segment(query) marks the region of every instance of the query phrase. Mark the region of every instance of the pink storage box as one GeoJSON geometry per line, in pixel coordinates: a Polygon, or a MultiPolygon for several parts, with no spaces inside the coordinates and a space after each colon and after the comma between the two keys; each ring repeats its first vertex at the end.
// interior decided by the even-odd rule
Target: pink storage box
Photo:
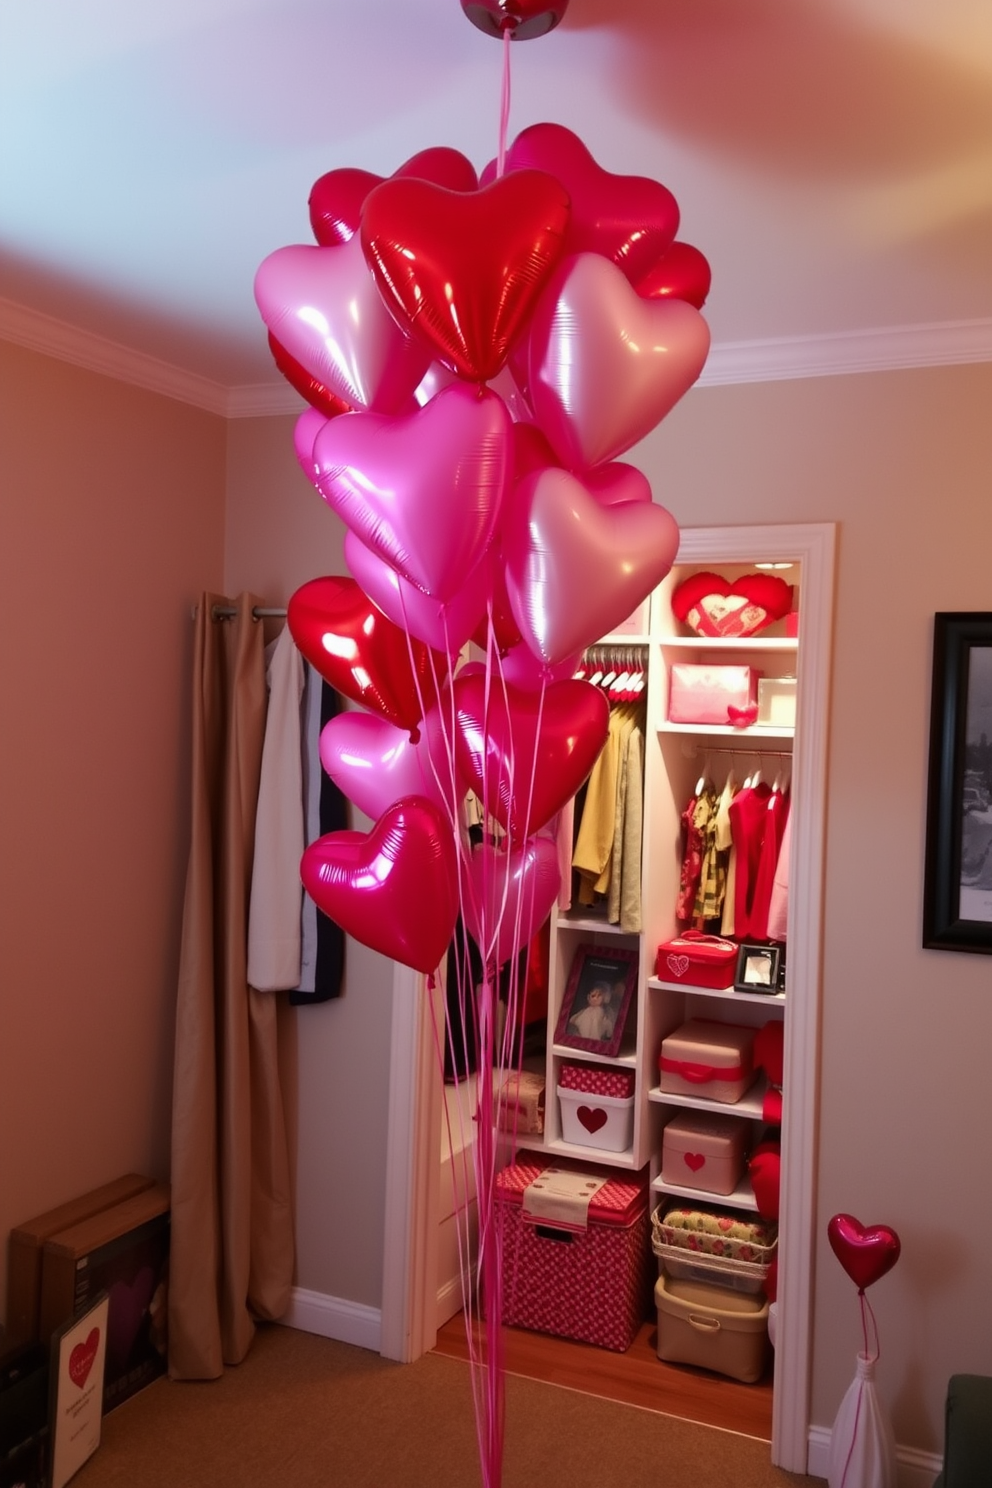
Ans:
{"type": "Polygon", "coordinates": [[[671,666],[668,718],[672,723],[732,726],[753,722],[756,717],[758,673],[750,666],[684,664],[676,663],[671,666]]]}
{"type": "Polygon", "coordinates": [[[507,1324],[593,1344],[618,1352],[627,1351],[639,1331],[651,1290],[653,1260],[650,1243],[647,1184],[634,1176],[583,1169],[580,1176],[605,1182],[588,1204],[587,1224],[580,1227],[525,1215],[525,1192],[551,1165],[537,1157],[504,1168],[496,1177],[494,1199],[501,1249],[503,1288],[502,1321],[507,1324]]]}
{"type": "Polygon", "coordinates": [[[734,985],[738,948],[736,943],[715,935],[708,935],[688,929],[684,934],[659,945],[655,965],[655,976],[662,981],[713,989],[729,989],[734,985]]]}
{"type": "Polygon", "coordinates": [[[716,1195],[732,1194],[744,1175],[747,1123],[739,1118],[704,1111],[682,1112],[665,1126],[663,1137],[661,1180],[674,1186],[693,1188],[716,1195]]]}
{"type": "Polygon", "coordinates": [[[559,1085],[563,1088],[596,1095],[603,1095],[618,1099],[626,1099],[634,1094],[635,1075],[633,1070],[569,1062],[562,1064],[559,1074],[559,1085]]]}
{"type": "Polygon", "coordinates": [[[754,1028],[702,1019],[693,1019],[682,1025],[662,1041],[659,1062],[661,1092],[670,1094],[696,1096],[728,1103],[738,1102],[753,1083],[756,1074],[753,1062],[754,1028]]]}

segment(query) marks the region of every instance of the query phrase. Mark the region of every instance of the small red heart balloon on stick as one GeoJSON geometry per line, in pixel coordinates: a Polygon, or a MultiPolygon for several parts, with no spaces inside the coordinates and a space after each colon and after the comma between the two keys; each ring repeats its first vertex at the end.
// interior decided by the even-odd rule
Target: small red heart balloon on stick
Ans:
{"type": "Polygon", "coordinates": [[[853,1216],[841,1213],[833,1216],[828,1223],[827,1231],[830,1245],[845,1271],[862,1292],[889,1271],[897,1262],[901,1249],[901,1243],[895,1231],[884,1225],[865,1227],[853,1216]]]}

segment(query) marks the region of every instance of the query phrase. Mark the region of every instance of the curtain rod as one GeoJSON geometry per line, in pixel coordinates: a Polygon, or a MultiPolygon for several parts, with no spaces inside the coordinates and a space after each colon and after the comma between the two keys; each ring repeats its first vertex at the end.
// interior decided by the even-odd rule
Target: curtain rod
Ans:
{"type": "MultiPolygon", "coordinates": [[[[287,614],[286,608],[255,606],[252,610],[252,618],[256,620],[267,618],[285,618],[287,614]]],[[[211,616],[213,620],[227,619],[235,617],[239,611],[233,607],[216,605],[212,607],[211,616]]]]}

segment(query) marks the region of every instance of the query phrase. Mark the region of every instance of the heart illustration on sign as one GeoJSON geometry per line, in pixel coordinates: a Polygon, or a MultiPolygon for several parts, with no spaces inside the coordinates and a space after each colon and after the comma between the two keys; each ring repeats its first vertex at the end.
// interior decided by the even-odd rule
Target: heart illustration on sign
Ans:
{"type": "Polygon", "coordinates": [[[75,1346],[71,1351],[68,1363],[68,1371],[71,1379],[78,1388],[82,1389],[88,1379],[97,1355],[100,1339],[100,1329],[95,1327],[90,1332],[85,1341],[75,1346]]]}
{"type": "Polygon", "coordinates": [[[900,1255],[901,1245],[898,1235],[886,1225],[866,1226],[849,1214],[836,1214],[829,1220],[827,1231],[830,1245],[845,1271],[862,1292],[894,1266],[900,1255]]]}
{"type": "Polygon", "coordinates": [[[723,639],[747,637],[789,613],[792,603],[792,586],[776,575],[761,573],[746,574],[732,582],[718,574],[705,571],[690,576],[674,589],[671,599],[672,613],[699,635],[723,639]]]}
{"type": "Polygon", "coordinates": [[[706,1160],[704,1154],[692,1153],[687,1152],[684,1156],[684,1160],[691,1172],[696,1173],[704,1166],[706,1160]]]}
{"type": "Polygon", "coordinates": [[[593,1134],[602,1128],[608,1120],[608,1113],[601,1108],[592,1108],[583,1105],[578,1107],[576,1114],[580,1123],[587,1132],[593,1134]]]}
{"type": "Polygon", "coordinates": [[[676,978],[681,978],[685,976],[688,971],[690,965],[688,956],[670,954],[667,958],[667,965],[669,969],[676,978]]]}

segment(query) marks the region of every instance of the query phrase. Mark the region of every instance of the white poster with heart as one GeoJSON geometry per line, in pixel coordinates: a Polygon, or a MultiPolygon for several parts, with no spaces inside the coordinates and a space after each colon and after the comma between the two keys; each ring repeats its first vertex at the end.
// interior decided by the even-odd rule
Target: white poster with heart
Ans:
{"type": "Polygon", "coordinates": [[[99,1446],[101,1435],[109,1296],[102,1291],[85,1312],[57,1331],[52,1340],[50,1424],[52,1447],[51,1488],[62,1488],[99,1446]]]}

